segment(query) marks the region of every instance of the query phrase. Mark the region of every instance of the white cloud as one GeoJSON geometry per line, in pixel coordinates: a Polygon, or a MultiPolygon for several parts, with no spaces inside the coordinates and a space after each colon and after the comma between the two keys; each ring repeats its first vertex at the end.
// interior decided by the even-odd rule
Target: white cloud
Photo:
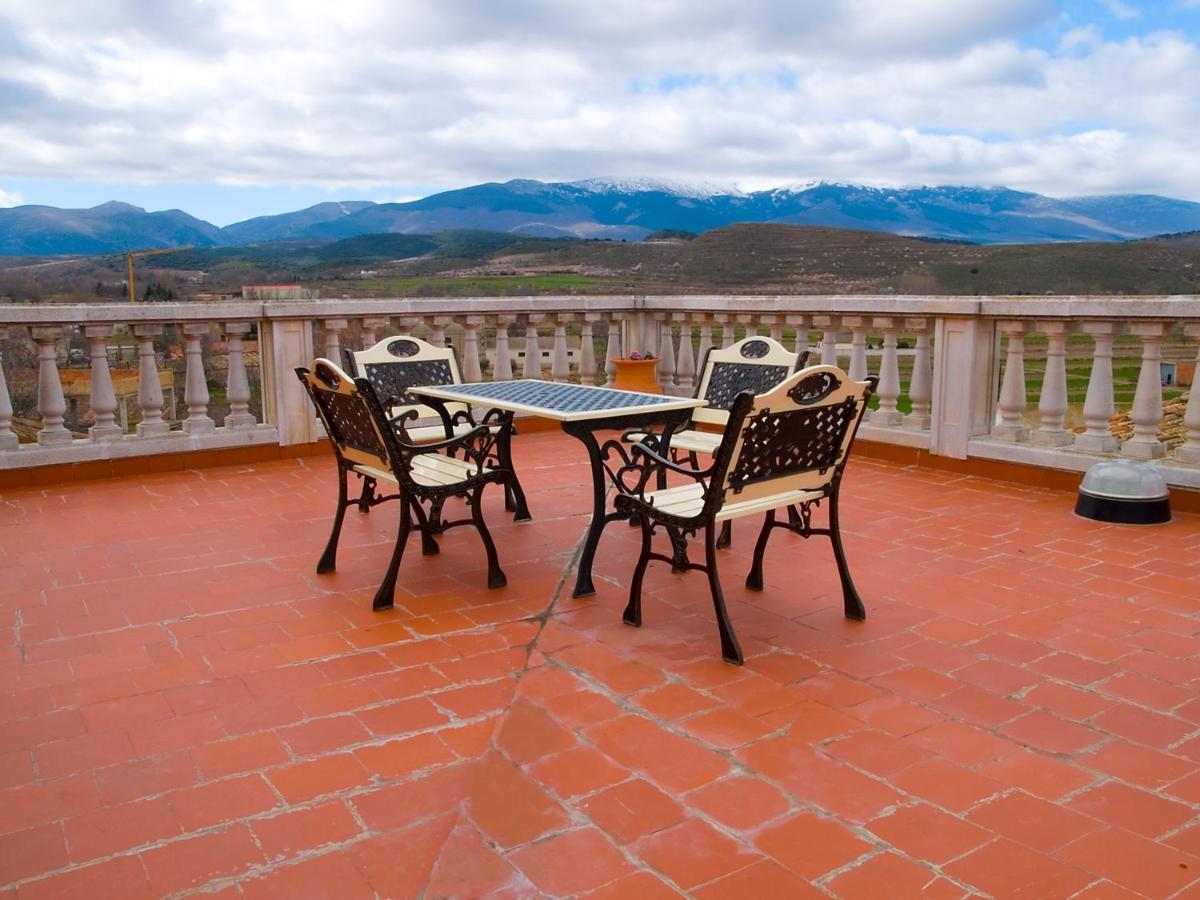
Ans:
{"type": "Polygon", "coordinates": [[[24,202],[20,194],[0,189],[0,208],[7,208],[22,205],[24,202]]]}
{"type": "Polygon", "coordinates": [[[1111,15],[1120,20],[1129,20],[1139,18],[1142,12],[1136,7],[1118,0],[1104,0],[1104,5],[1111,15]]]}
{"type": "Polygon", "coordinates": [[[517,177],[571,180],[609,173],[734,182],[750,189],[815,177],[880,184],[945,183],[1002,184],[1059,195],[1114,191],[1160,192],[1200,200],[1200,173],[1193,148],[1200,142],[1200,53],[1195,38],[1165,32],[1108,42],[1096,28],[1078,28],[1050,50],[1022,45],[1022,34],[1058,19],[1050,0],[840,0],[742,0],[737,4],[699,0],[611,0],[603,5],[524,0],[506,2],[343,0],[335,4],[225,0],[163,4],[0,1],[0,98],[0,177],[315,185],[338,188],[345,196],[406,195],[416,185],[458,185],[517,177]]]}

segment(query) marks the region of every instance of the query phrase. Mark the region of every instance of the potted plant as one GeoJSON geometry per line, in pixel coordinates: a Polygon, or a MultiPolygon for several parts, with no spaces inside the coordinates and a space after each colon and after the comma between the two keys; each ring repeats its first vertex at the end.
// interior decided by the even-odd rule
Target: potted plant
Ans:
{"type": "Polygon", "coordinates": [[[657,368],[659,361],[652,353],[635,352],[626,357],[617,357],[613,359],[616,371],[611,387],[618,389],[648,393],[663,393],[657,379],[657,368]]]}

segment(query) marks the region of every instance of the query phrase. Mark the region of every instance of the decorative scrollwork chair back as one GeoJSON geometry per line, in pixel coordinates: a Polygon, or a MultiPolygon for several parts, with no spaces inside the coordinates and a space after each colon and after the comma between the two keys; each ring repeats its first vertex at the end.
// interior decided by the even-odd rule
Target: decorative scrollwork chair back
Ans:
{"type": "Polygon", "coordinates": [[[296,370],[314,405],[318,412],[339,461],[348,467],[363,466],[383,471],[391,471],[399,465],[391,451],[394,440],[391,428],[383,428],[352,378],[329,359],[319,358],[314,361],[312,371],[301,368],[296,370]]]}
{"type": "Polygon", "coordinates": [[[744,503],[790,490],[827,491],[841,472],[876,379],[855,383],[835,366],[814,366],[797,373],[770,391],[755,397],[744,393],[735,403],[729,427],[716,456],[729,458],[723,472],[721,503],[744,503]]]}
{"type": "Polygon", "coordinates": [[[750,335],[724,349],[710,349],[702,362],[701,375],[696,387],[695,396],[707,400],[707,406],[699,408],[693,413],[692,421],[724,427],[729,419],[729,413],[738,395],[746,391],[756,395],[770,390],[794,372],[800,356],[769,337],[750,335]]]}
{"type": "Polygon", "coordinates": [[[404,440],[404,430],[392,426],[370,382],[365,378],[353,379],[329,359],[316,359],[311,370],[301,367],[295,370],[323,422],[338,461],[339,495],[332,532],[316,568],[319,574],[336,569],[336,551],[347,506],[355,504],[373,506],[394,499],[400,500],[400,526],[391,562],[373,601],[376,610],[392,607],[396,576],[414,516],[421,532],[423,552],[429,556],[439,551],[434,536],[458,525],[471,524],[478,530],[488,557],[488,587],[505,585],[496,550],[482,516],[481,493],[490,482],[507,485],[512,473],[497,465],[495,432],[487,425],[480,425],[463,434],[437,442],[415,444],[404,440]],[[381,497],[364,490],[362,499],[353,502],[347,498],[347,476],[353,472],[370,486],[383,481],[397,488],[396,494],[381,497]],[[441,520],[442,504],[449,496],[463,496],[471,510],[471,518],[452,521],[441,520]],[[450,451],[461,453],[462,459],[450,456],[450,451]],[[421,503],[429,504],[428,514],[421,503]]]}
{"type": "Polygon", "coordinates": [[[740,393],[731,406],[729,424],[708,468],[688,468],[661,455],[645,443],[633,446],[629,461],[616,474],[625,491],[616,500],[618,507],[636,515],[642,527],[642,551],[634,570],[624,620],[631,625],[641,625],[641,588],[646,566],[651,559],[670,562],[674,571],[699,570],[707,573],[725,660],[741,664],[742,653],[729,620],[717,571],[717,525],[741,516],[765,514],[746,586],[761,591],[763,558],[769,536],[774,528],[784,528],[806,538],[816,534],[830,537],[843,589],[844,612],[848,618],[865,619],[865,608],[852,581],[841,542],[838,505],[839,486],[852,444],[878,379],[854,382],[837,366],[818,365],[801,370],[767,392],[757,395],[740,393]],[[704,532],[705,563],[693,563],[687,557],[687,536],[704,532]],[[671,556],[651,552],[651,535],[660,526],[671,536],[671,556]],[[828,502],[829,527],[812,527],[812,512],[823,500],[828,502]],[[688,478],[691,482],[663,488],[666,474],[688,478]],[[786,521],[775,521],[776,509],[787,509],[786,521]],[[655,491],[646,491],[652,482],[661,486],[655,491]]]}
{"type": "MultiPolygon", "coordinates": [[[[357,351],[343,350],[349,372],[368,380],[393,417],[401,416],[415,409],[417,419],[440,418],[440,412],[409,392],[412,387],[460,384],[462,380],[455,353],[452,347],[439,347],[417,338],[405,335],[399,335],[384,338],[371,347],[357,351]]],[[[414,442],[449,436],[446,432],[431,431],[429,435],[412,428],[414,442]]],[[[451,415],[468,412],[467,404],[450,403],[445,406],[451,415]]]]}

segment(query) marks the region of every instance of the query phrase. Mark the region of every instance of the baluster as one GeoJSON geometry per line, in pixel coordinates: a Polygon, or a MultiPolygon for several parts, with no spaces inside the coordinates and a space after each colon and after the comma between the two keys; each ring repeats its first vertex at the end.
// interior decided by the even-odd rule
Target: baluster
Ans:
{"type": "Polygon", "coordinates": [[[400,334],[412,337],[420,337],[419,332],[423,332],[426,340],[429,336],[429,332],[425,324],[425,317],[421,316],[406,316],[399,318],[399,322],[400,334]]]}
{"type": "Polygon", "coordinates": [[[794,349],[798,357],[809,351],[809,342],[805,316],[799,315],[787,315],[786,320],[787,324],[791,326],[795,329],[795,334],[794,349]]]}
{"type": "Polygon", "coordinates": [[[153,340],[161,333],[162,326],[157,324],[136,324],[133,329],[138,341],[139,367],[139,387],[138,400],[142,419],[136,427],[136,432],[139,437],[152,437],[168,434],[171,426],[163,417],[164,401],[153,340]]]}
{"type": "Polygon", "coordinates": [[[68,444],[73,440],[73,435],[63,426],[67,406],[57,366],[57,353],[56,346],[63,333],[63,328],[59,326],[35,326],[30,328],[30,335],[37,345],[39,363],[38,396],[38,409],[42,419],[42,426],[37,435],[37,443],[44,446],[68,444]]]}
{"type": "Polygon", "coordinates": [[[699,370],[702,376],[704,367],[707,365],[707,357],[713,346],[712,329],[711,321],[709,315],[700,314],[700,333],[699,344],[697,352],[697,363],[700,368],[699,370]]]}
{"type": "Polygon", "coordinates": [[[1122,455],[1140,459],[1153,459],[1163,457],[1167,447],[1157,437],[1158,427],[1163,417],[1163,406],[1161,382],[1161,345],[1165,332],[1164,324],[1160,322],[1136,322],[1130,326],[1130,332],[1142,338],[1142,361],[1131,414],[1134,435],[1121,446],[1122,455]]]}
{"type": "Polygon", "coordinates": [[[685,313],[673,314],[672,318],[680,323],[679,349],[676,366],[678,384],[677,389],[678,395],[689,397],[694,393],[696,367],[692,344],[692,326],[690,316],[685,313]]]}
{"type": "Polygon", "coordinates": [[[209,323],[184,323],[182,328],[185,339],[186,373],[185,392],[184,398],[188,408],[188,416],[182,424],[183,432],[190,434],[198,434],[212,431],[215,427],[215,422],[206,414],[210,396],[207,386],[202,354],[201,339],[210,333],[211,329],[209,323]]]}
{"type": "Polygon", "coordinates": [[[1073,443],[1075,437],[1064,428],[1068,397],[1066,384],[1065,349],[1068,323],[1057,321],[1038,322],[1038,329],[1048,337],[1046,368],[1038,407],[1040,419],[1038,429],[1031,435],[1033,443],[1046,446],[1063,446],[1073,443]]]}
{"type": "Polygon", "coordinates": [[[515,316],[502,315],[497,317],[495,358],[492,377],[494,381],[505,381],[512,380],[513,370],[509,342],[508,328],[515,320],[515,316]]]}
{"type": "Polygon", "coordinates": [[[743,325],[743,337],[757,336],[759,330],[756,324],[757,317],[751,314],[739,314],[735,317],[737,323],[743,325]]]}
{"type": "Polygon", "coordinates": [[[812,318],[814,326],[822,329],[821,354],[821,365],[838,366],[837,335],[835,321],[832,316],[819,315],[812,318]]]}
{"type": "Polygon", "coordinates": [[[850,328],[852,333],[850,364],[847,373],[852,381],[861,381],[865,379],[868,373],[866,357],[866,321],[864,317],[858,316],[843,316],[841,326],[850,328]]]}
{"type": "Polygon", "coordinates": [[[672,395],[676,393],[676,389],[674,381],[676,365],[672,322],[668,319],[664,322],[665,313],[654,313],[655,326],[659,334],[659,344],[657,352],[659,359],[657,370],[659,383],[665,394],[672,395]]]}
{"type": "Polygon", "coordinates": [[[1028,441],[1030,436],[1029,429],[1023,423],[1023,416],[1027,402],[1024,363],[1024,338],[1027,328],[1026,323],[1021,321],[999,321],[998,326],[1002,334],[1007,336],[1006,360],[998,404],[1001,422],[992,426],[991,435],[995,439],[1017,442],[1028,441]]]}
{"type": "Polygon", "coordinates": [[[932,378],[931,373],[931,355],[929,325],[924,318],[905,319],[906,328],[916,333],[916,342],[913,360],[913,366],[909,389],[911,411],[904,419],[904,426],[929,431],[931,424],[932,378]]]}
{"type": "Polygon", "coordinates": [[[249,410],[251,394],[246,368],[243,343],[244,336],[250,331],[250,324],[243,322],[225,323],[224,329],[227,345],[228,364],[227,381],[227,398],[230,404],[230,412],[223,420],[224,426],[229,429],[252,428],[257,425],[257,420],[249,410]]]}
{"type": "MultiPolygon", "coordinates": [[[[1196,357],[1196,368],[1194,372],[1187,405],[1184,412],[1183,424],[1187,430],[1185,443],[1174,450],[1174,457],[1177,462],[1200,464],[1200,385],[1195,376],[1200,373],[1200,349],[1196,357]]],[[[1189,337],[1200,338],[1200,324],[1188,324],[1184,326],[1184,334],[1189,337]]],[[[3,392],[0,390],[0,403],[3,403],[3,392]]]]}
{"type": "MultiPolygon", "coordinates": [[[[348,320],[344,318],[324,319],[325,339],[325,358],[330,360],[339,366],[343,366],[341,342],[341,334],[348,329],[348,320]]],[[[204,402],[207,403],[207,395],[204,402]]],[[[185,336],[187,330],[185,325],[185,336]]]]}
{"type": "Polygon", "coordinates": [[[1074,437],[1074,447],[1079,450],[1102,453],[1111,453],[1118,449],[1119,443],[1109,430],[1110,421],[1115,411],[1112,366],[1113,346],[1118,330],[1118,324],[1113,322],[1084,322],[1080,328],[1084,333],[1092,335],[1094,340],[1093,359],[1083,411],[1086,431],[1074,437]]]}
{"type": "Polygon", "coordinates": [[[607,384],[611,384],[615,376],[616,370],[614,359],[622,357],[621,332],[621,321],[614,315],[609,321],[605,368],[607,384]]]}
{"type": "Polygon", "coordinates": [[[463,337],[463,379],[469,383],[482,382],[482,374],[478,338],[478,328],[487,321],[483,315],[468,315],[461,319],[464,332],[463,337]]]}
{"type": "Polygon", "coordinates": [[[585,313],[582,318],[580,340],[579,366],[580,382],[586,385],[595,385],[597,380],[597,371],[593,330],[593,323],[601,318],[597,313],[585,313]]]}
{"type": "Polygon", "coordinates": [[[380,330],[386,330],[389,326],[389,319],[386,317],[364,317],[361,321],[361,349],[367,349],[375,345],[379,339],[378,334],[380,330]]]}
{"type": "Polygon", "coordinates": [[[760,318],[760,325],[767,326],[769,330],[769,336],[778,343],[782,343],[782,336],[783,324],[779,317],[772,315],[765,315],[760,318]]]}
{"type": "Polygon", "coordinates": [[[541,354],[538,336],[537,325],[544,317],[539,314],[531,314],[527,315],[525,342],[525,353],[523,377],[527,379],[538,379],[542,378],[541,354]]]}
{"type": "Polygon", "coordinates": [[[433,324],[430,331],[428,342],[439,348],[443,348],[447,345],[446,336],[446,327],[452,323],[454,317],[448,316],[434,316],[432,319],[433,324]]]}
{"type": "Polygon", "coordinates": [[[882,330],[884,335],[877,392],[880,399],[878,408],[870,414],[870,424],[885,427],[895,427],[900,425],[903,419],[902,414],[898,411],[897,404],[900,394],[900,384],[897,348],[897,322],[891,317],[873,318],[872,327],[882,330]]]}
{"type": "Polygon", "coordinates": [[[718,313],[713,316],[714,321],[721,326],[721,349],[726,349],[732,345],[735,341],[735,329],[733,323],[733,317],[724,313],[718,313]]]}
{"type": "MultiPolygon", "coordinates": [[[[3,353],[0,351],[0,450],[11,450],[19,448],[19,437],[11,429],[13,410],[3,367],[3,353]]],[[[0,343],[8,338],[8,326],[0,326],[0,343]]]]}
{"type": "Polygon", "coordinates": [[[107,350],[107,340],[113,333],[113,327],[108,325],[88,325],[83,329],[89,344],[91,375],[91,408],[93,413],[94,423],[89,429],[89,435],[94,440],[111,440],[122,436],[122,428],[115,422],[116,416],[117,404],[108,363],[107,350]]]}
{"type": "Polygon", "coordinates": [[[551,363],[551,376],[553,381],[563,383],[570,381],[570,368],[566,334],[566,323],[570,318],[570,314],[557,314],[555,318],[552,358],[551,363]]]}

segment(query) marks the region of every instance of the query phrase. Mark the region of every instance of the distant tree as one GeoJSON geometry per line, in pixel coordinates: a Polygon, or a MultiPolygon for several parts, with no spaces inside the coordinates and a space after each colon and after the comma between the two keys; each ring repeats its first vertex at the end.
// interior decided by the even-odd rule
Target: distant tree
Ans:
{"type": "Polygon", "coordinates": [[[143,297],[144,301],[158,302],[175,300],[176,296],[174,291],[164,286],[160,282],[156,282],[146,287],[143,297]]]}

